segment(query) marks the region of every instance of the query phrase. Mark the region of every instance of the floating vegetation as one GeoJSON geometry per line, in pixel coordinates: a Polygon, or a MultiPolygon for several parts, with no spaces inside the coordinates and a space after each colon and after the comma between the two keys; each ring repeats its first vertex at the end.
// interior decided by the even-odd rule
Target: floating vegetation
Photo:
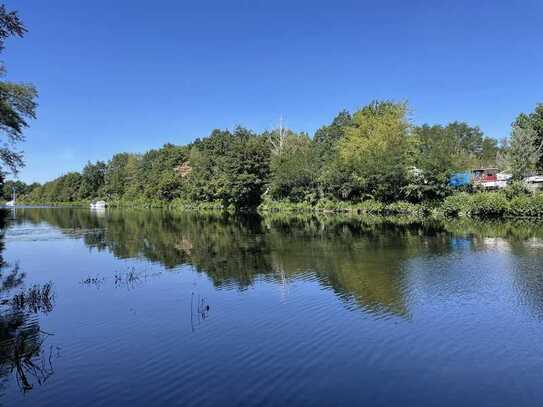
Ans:
{"type": "Polygon", "coordinates": [[[105,278],[97,276],[95,277],[88,276],[88,277],[82,280],[81,280],[80,284],[82,285],[89,286],[94,286],[98,288],[100,288],[103,283],[104,283],[105,279],[105,278]]]}
{"type": "Polygon", "coordinates": [[[118,286],[120,285],[133,286],[140,281],[140,279],[146,276],[146,274],[141,272],[135,271],[137,270],[133,267],[128,270],[129,271],[123,272],[116,272],[114,275],[115,285],[118,286]]]}
{"type": "MultiPolygon", "coordinates": [[[[131,267],[124,271],[115,271],[112,277],[114,287],[119,287],[134,288],[138,284],[147,281],[147,279],[161,275],[163,272],[150,272],[138,270],[134,267],[131,267]]],[[[107,280],[107,278],[97,275],[95,276],[89,276],[80,281],[80,285],[89,286],[101,287],[107,280]]]]}
{"type": "Polygon", "coordinates": [[[51,281],[43,285],[36,284],[26,290],[24,290],[14,295],[10,301],[13,307],[18,310],[28,310],[35,313],[40,312],[48,313],[52,311],[53,307],[54,298],[53,285],[51,281]]]}

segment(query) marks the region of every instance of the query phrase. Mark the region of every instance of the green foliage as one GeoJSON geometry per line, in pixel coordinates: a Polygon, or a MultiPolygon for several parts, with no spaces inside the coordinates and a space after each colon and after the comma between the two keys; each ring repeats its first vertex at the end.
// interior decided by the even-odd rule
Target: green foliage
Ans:
{"type": "Polygon", "coordinates": [[[523,113],[519,114],[513,124],[513,128],[519,128],[531,132],[531,138],[537,152],[537,161],[536,166],[537,170],[543,170],[543,107],[543,103],[538,103],[533,112],[527,114],[523,113]]]}
{"type": "Polygon", "coordinates": [[[2,198],[7,201],[12,200],[12,193],[15,192],[17,196],[23,196],[33,192],[31,191],[40,186],[36,183],[31,184],[27,184],[21,181],[15,181],[9,180],[4,183],[2,189],[2,198]]]}
{"type": "Polygon", "coordinates": [[[134,154],[120,153],[115,155],[114,155],[108,164],[104,176],[104,191],[105,195],[113,199],[119,199],[125,195],[131,186],[137,185],[137,176],[139,164],[141,157],[134,154]]]}
{"type": "Polygon", "coordinates": [[[535,170],[539,160],[540,153],[538,147],[536,146],[537,138],[537,134],[531,127],[522,127],[515,125],[512,130],[511,143],[509,151],[509,165],[512,171],[513,179],[520,180],[529,175],[535,170]]]}
{"type": "Polygon", "coordinates": [[[401,198],[401,189],[405,186],[406,174],[406,166],[407,138],[409,127],[407,116],[407,107],[404,103],[384,102],[374,102],[360,110],[353,115],[353,126],[346,129],[345,137],[340,141],[339,148],[340,157],[352,171],[356,183],[364,194],[385,201],[392,201],[401,198]]]}
{"type": "Polygon", "coordinates": [[[479,218],[500,218],[508,214],[509,202],[504,194],[500,192],[482,192],[474,194],[460,193],[451,196],[445,199],[441,208],[445,216],[456,216],[461,215],[479,218]]]}
{"type": "Polygon", "coordinates": [[[94,164],[88,162],[84,168],[81,176],[81,180],[79,188],[79,198],[85,200],[102,195],[105,178],[106,168],[107,168],[105,162],[98,161],[94,164]]]}
{"type": "Polygon", "coordinates": [[[453,217],[467,214],[470,207],[471,195],[465,192],[460,192],[445,198],[441,206],[441,209],[444,215],[447,216],[453,217]]]}
{"type": "Polygon", "coordinates": [[[503,192],[507,198],[511,200],[512,199],[516,197],[528,195],[529,191],[524,183],[519,181],[513,181],[512,183],[506,186],[507,187],[503,189],[503,192]]]}
{"type": "Polygon", "coordinates": [[[366,200],[357,204],[356,207],[357,208],[359,212],[366,214],[380,215],[380,214],[384,213],[385,209],[385,204],[379,201],[373,200],[366,200]]]}
{"type": "Polygon", "coordinates": [[[402,190],[403,197],[412,203],[425,202],[429,201],[442,200],[452,192],[448,184],[449,178],[448,171],[438,172],[426,171],[422,170],[416,171],[412,169],[412,170],[408,172],[407,184],[402,190]]]}
{"type": "Polygon", "coordinates": [[[270,148],[266,137],[258,136],[246,129],[238,127],[233,134],[228,131],[214,130],[209,138],[196,141],[191,149],[189,162],[192,169],[191,173],[186,182],[186,189],[189,199],[196,201],[222,201],[225,207],[232,205],[236,208],[245,208],[256,207],[260,204],[265,186],[269,179],[270,148]]]}
{"type": "Polygon", "coordinates": [[[423,207],[420,205],[408,202],[403,201],[399,201],[387,205],[385,211],[386,214],[399,215],[418,215],[423,213],[423,207]]]}
{"type": "Polygon", "coordinates": [[[327,162],[334,159],[338,143],[345,135],[345,130],[353,124],[351,116],[349,112],[344,110],[338,114],[330,125],[319,128],[316,132],[314,137],[315,147],[315,154],[322,166],[327,162]]]}
{"type": "MultiPolygon", "coordinates": [[[[23,132],[24,128],[28,127],[28,120],[36,118],[36,111],[37,105],[36,100],[37,96],[37,92],[34,86],[27,84],[18,84],[4,81],[0,81],[0,133],[4,137],[1,141],[0,154],[0,160],[12,173],[16,174],[19,168],[24,165],[23,160],[22,153],[13,148],[19,142],[24,141],[23,132]]],[[[4,5],[0,5],[0,52],[4,47],[4,43],[6,39],[12,36],[22,37],[27,31],[18,16],[16,12],[8,12],[4,5]]],[[[4,66],[0,62],[0,76],[4,74],[5,70],[4,66]]],[[[5,170],[0,167],[0,172],[4,174],[5,170]]]]}
{"type": "Polygon", "coordinates": [[[522,217],[539,218],[543,217],[543,194],[539,193],[534,195],[530,194],[526,194],[518,187],[514,187],[516,194],[511,194],[512,189],[508,192],[487,192],[471,194],[465,193],[457,193],[446,198],[441,205],[441,210],[444,215],[449,217],[462,216],[466,216],[474,218],[489,218],[522,217]]]}
{"type": "Polygon", "coordinates": [[[236,208],[246,209],[247,208],[255,208],[260,204],[265,185],[269,177],[269,163],[270,157],[267,138],[255,136],[252,132],[242,128],[237,128],[233,135],[232,145],[225,155],[224,160],[224,174],[221,175],[225,182],[223,195],[223,201],[225,206],[233,205],[236,208]]]}
{"type": "Polygon", "coordinates": [[[505,216],[509,207],[509,203],[505,195],[499,192],[483,192],[481,193],[472,194],[469,204],[470,205],[468,213],[471,217],[488,218],[499,218],[505,216]]]}
{"type": "Polygon", "coordinates": [[[509,209],[507,215],[511,217],[536,217],[540,218],[543,217],[543,194],[537,194],[535,195],[520,195],[513,198],[510,202],[509,209]]]}
{"type": "Polygon", "coordinates": [[[306,135],[300,135],[290,134],[285,137],[283,148],[278,152],[272,155],[270,163],[271,174],[270,187],[271,194],[274,198],[279,200],[287,198],[295,202],[300,202],[306,199],[316,187],[319,166],[312,140],[306,135]]]}
{"type": "Polygon", "coordinates": [[[240,127],[232,131],[215,129],[209,136],[185,146],[168,145],[140,154],[118,153],[108,162],[87,163],[81,174],[71,173],[40,186],[36,185],[20,193],[30,202],[72,202],[102,198],[114,205],[133,206],[168,206],[180,209],[241,210],[258,208],[263,211],[320,212],[345,212],[382,215],[420,216],[438,207],[446,216],[508,216],[508,202],[523,194],[523,188],[514,184],[500,194],[453,194],[448,185],[451,173],[478,165],[489,164],[496,159],[496,150],[504,154],[512,149],[505,142],[498,148],[496,142],[485,137],[479,129],[458,121],[444,126],[423,125],[413,128],[407,118],[407,104],[384,101],[372,103],[351,115],[342,111],[330,125],[321,127],[312,139],[303,133],[297,133],[284,129],[258,134],[240,127]]]}

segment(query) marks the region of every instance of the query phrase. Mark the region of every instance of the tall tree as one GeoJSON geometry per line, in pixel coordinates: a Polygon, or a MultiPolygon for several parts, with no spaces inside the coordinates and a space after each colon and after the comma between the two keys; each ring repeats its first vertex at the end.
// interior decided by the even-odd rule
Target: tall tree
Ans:
{"type": "Polygon", "coordinates": [[[97,161],[94,165],[90,162],[85,166],[81,175],[81,183],[79,193],[80,198],[85,199],[98,197],[102,192],[102,188],[104,184],[105,176],[107,167],[105,163],[101,161],[97,161]]]}
{"type": "Polygon", "coordinates": [[[535,170],[540,158],[540,154],[536,145],[537,135],[536,131],[530,128],[525,128],[515,125],[512,130],[511,141],[509,152],[509,161],[512,174],[515,179],[519,180],[528,175],[535,170]]]}
{"type": "Polygon", "coordinates": [[[271,181],[271,192],[273,197],[281,199],[288,198],[294,201],[303,201],[309,194],[315,190],[318,173],[318,162],[315,155],[316,152],[312,140],[305,134],[297,135],[293,134],[289,134],[284,141],[284,147],[280,153],[272,155],[270,165],[272,174],[271,181]]]}
{"type": "Polygon", "coordinates": [[[537,169],[541,171],[543,170],[543,154],[541,154],[543,151],[543,103],[538,103],[533,112],[526,114],[527,113],[522,113],[518,115],[513,125],[522,129],[534,131],[533,141],[537,150],[540,154],[537,161],[537,169]]]}
{"type": "MultiPolygon", "coordinates": [[[[28,125],[28,119],[35,118],[37,92],[34,86],[27,84],[18,84],[6,81],[0,81],[0,132],[2,136],[0,143],[0,159],[3,165],[14,174],[24,165],[22,153],[16,149],[17,143],[24,141],[23,131],[28,125]]],[[[15,11],[7,11],[4,5],[0,5],[0,53],[4,48],[6,39],[12,36],[18,37],[22,37],[27,31],[25,27],[15,11]]],[[[6,71],[3,64],[0,64],[0,76],[4,76],[6,71]]],[[[5,173],[5,168],[0,168],[1,173],[5,173]]]]}
{"type": "Polygon", "coordinates": [[[341,158],[348,164],[364,194],[377,199],[387,201],[399,198],[406,179],[406,163],[405,158],[408,131],[410,126],[407,117],[407,105],[403,103],[386,102],[374,102],[358,111],[353,116],[353,126],[346,129],[345,137],[340,141],[339,150],[341,158]]]}

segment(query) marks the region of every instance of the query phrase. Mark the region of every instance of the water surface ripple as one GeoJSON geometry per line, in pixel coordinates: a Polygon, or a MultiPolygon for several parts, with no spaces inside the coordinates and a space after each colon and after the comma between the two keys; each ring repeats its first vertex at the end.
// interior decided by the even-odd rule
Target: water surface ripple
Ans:
{"type": "Polygon", "coordinates": [[[6,405],[29,406],[161,406],[165,405],[204,406],[302,405],[535,406],[543,403],[543,226],[533,223],[425,222],[413,219],[253,216],[179,214],[155,210],[109,210],[101,212],[70,208],[26,208],[8,212],[1,238],[0,402],[6,405]]]}

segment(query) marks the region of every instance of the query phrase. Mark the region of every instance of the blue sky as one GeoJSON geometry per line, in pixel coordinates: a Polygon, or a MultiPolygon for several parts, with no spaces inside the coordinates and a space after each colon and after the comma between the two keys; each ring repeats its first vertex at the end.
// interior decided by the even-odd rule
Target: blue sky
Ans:
{"type": "Polygon", "coordinates": [[[27,164],[19,176],[23,181],[45,181],[71,170],[80,170],[87,160],[106,160],[119,151],[142,152],[168,142],[182,144],[209,134],[213,128],[231,128],[238,124],[260,131],[272,128],[282,114],[290,128],[311,132],[330,121],[340,109],[353,110],[375,99],[408,100],[414,122],[444,123],[459,119],[481,127],[487,135],[500,138],[508,135],[510,124],[519,111],[531,111],[537,102],[543,102],[543,4],[540,0],[372,1],[179,1],[101,0],[85,1],[63,0],[5,0],[6,7],[17,10],[30,31],[24,39],[10,39],[2,57],[7,67],[9,80],[35,83],[40,93],[38,119],[32,122],[24,146],[27,164]]]}

